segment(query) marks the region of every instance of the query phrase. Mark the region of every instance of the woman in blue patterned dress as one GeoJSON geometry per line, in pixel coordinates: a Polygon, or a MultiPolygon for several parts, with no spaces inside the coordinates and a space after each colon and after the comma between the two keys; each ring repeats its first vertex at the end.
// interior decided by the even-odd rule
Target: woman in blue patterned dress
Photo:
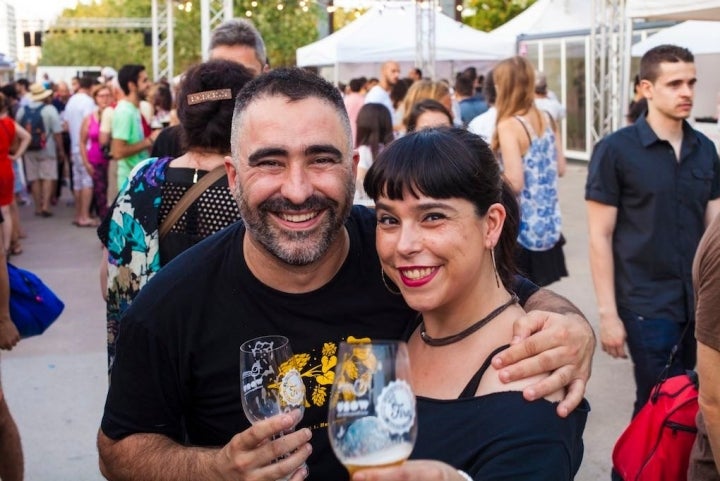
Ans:
{"type": "Polygon", "coordinates": [[[517,264],[520,271],[539,286],[545,286],[568,275],[562,249],[565,240],[562,236],[562,222],[558,197],[558,177],[564,174],[566,163],[562,150],[558,128],[548,113],[540,111],[535,105],[534,98],[535,73],[532,65],[525,57],[517,56],[501,62],[492,70],[497,94],[496,105],[498,113],[496,128],[491,144],[502,163],[505,177],[518,197],[521,209],[521,218],[518,246],[517,264]]]}
{"type": "Polygon", "coordinates": [[[107,285],[105,290],[107,306],[108,360],[111,367],[115,349],[115,340],[122,315],[143,287],[163,265],[199,241],[240,219],[239,209],[229,190],[227,177],[223,176],[199,195],[160,241],[159,228],[174,206],[191,186],[215,168],[224,165],[225,156],[230,155],[230,138],[235,96],[252,77],[252,73],[244,67],[234,62],[214,60],[193,67],[185,73],[177,100],[184,154],[176,158],[151,158],[136,166],[98,230],[98,234],[107,251],[107,285]]]}

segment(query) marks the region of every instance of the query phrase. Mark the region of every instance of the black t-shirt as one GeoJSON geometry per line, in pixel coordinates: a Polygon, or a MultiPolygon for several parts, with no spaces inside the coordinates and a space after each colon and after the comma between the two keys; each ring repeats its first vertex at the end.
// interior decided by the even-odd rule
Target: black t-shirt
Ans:
{"type": "Polygon", "coordinates": [[[477,481],[571,481],[581,465],[584,450],[582,437],[590,405],[585,401],[566,418],[560,418],[556,413],[556,404],[543,400],[527,402],[518,390],[488,394],[484,396],[450,400],[419,398],[417,402],[418,430],[419,435],[411,459],[434,459],[443,461],[465,471],[477,481]]]}
{"type": "Polygon", "coordinates": [[[579,469],[584,452],[583,433],[590,407],[586,400],[564,419],[556,414],[556,404],[543,399],[532,402],[525,401],[521,391],[497,392],[475,397],[475,393],[495,354],[510,346],[505,344],[489,354],[480,368],[470,380],[457,399],[435,399],[419,396],[417,402],[419,436],[410,459],[434,459],[445,462],[464,471],[477,481],[571,481],[579,469]]]}
{"type": "MultiPolygon", "coordinates": [[[[313,452],[308,462],[311,480],[345,480],[348,474],[332,454],[326,430],[327,406],[339,342],[348,338],[398,339],[416,316],[399,295],[391,294],[382,283],[375,245],[375,213],[363,207],[355,206],[346,224],[350,240],[350,253],[336,276],[326,285],[310,293],[289,294],[267,287],[252,275],[244,261],[242,243],[245,232],[242,223],[237,223],[197,244],[164,267],[141,291],[122,319],[102,426],[103,432],[112,439],[120,439],[133,433],[160,433],[186,445],[221,446],[249,426],[242,409],[240,398],[239,347],[243,341],[263,335],[280,334],[289,337],[294,354],[302,356],[300,370],[306,385],[307,406],[300,426],[313,429],[313,452]]],[[[517,289],[530,295],[533,289],[517,289]]]]}

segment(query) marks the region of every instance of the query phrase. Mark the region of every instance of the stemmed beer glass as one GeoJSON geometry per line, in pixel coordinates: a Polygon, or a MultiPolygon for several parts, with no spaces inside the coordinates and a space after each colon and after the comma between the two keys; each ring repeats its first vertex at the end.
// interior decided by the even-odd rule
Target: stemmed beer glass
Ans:
{"type": "Polygon", "coordinates": [[[415,399],[410,383],[410,369],[407,345],[401,341],[374,341],[353,343],[342,342],[339,349],[337,366],[329,404],[328,426],[330,442],[336,455],[352,476],[354,472],[366,468],[399,465],[408,458],[413,449],[417,433],[417,425],[415,399]]]}
{"type": "MultiPolygon", "coordinates": [[[[304,412],[305,388],[300,372],[296,369],[293,359],[293,354],[287,337],[277,335],[254,338],[243,343],[240,348],[240,367],[241,371],[242,405],[247,419],[252,423],[283,413],[288,413],[294,410],[299,410],[302,416],[304,412]]],[[[283,434],[291,432],[293,428],[283,434]]]]}

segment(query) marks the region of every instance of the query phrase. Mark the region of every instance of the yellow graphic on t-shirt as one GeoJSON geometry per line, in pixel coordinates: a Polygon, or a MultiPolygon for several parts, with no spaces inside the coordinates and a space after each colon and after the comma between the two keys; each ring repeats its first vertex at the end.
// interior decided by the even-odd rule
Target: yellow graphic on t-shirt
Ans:
{"type": "MultiPolygon", "coordinates": [[[[337,344],[332,342],[328,342],[323,344],[322,350],[319,357],[306,353],[295,354],[290,360],[283,365],[281,369],[288,369],[293,368],[299,371],[306,384],[306,392],[305,407],[317,406],[321,407],[325,405],[332,385],[335,377],[335,367],[338,361],[337,356],[337,344]]],[[[370,338],[356,338],[350,335],[345,342],[352,343],[357,343],[370,342],[370,338]]]]}

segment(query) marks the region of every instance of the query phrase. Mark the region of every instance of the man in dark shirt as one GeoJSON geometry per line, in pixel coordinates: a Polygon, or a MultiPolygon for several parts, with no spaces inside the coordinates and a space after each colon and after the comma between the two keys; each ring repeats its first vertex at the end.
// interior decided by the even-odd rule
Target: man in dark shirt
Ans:
{"type": "MultiPolygon", "coordinates": [[[[350,338],[398,338],[415,315],[397,294],[385,291],[375,248],[375,213],[361,206],[351,207],[357,158],[353,158],[349,119],[339,92],[331,84],[310,73],[297,69],[273,71],[248,83],[237,97],[233,122],[232,159],[226,159],[228,180],[244,220],[204,240],[168,264],[145,286],[123,317],[98,444],[101,470],[108,479],[189,480],[288,479],[299,481],[308,475],[316,480],[343,480],[348,475],[331,454],[326,426],[327,402],[339,341],[350,338]],[[249,426],[240,406],[238,346],[245,340],[269,333],[282,333],[290,339],[295,353],[304,359],[303,378],[308,388],[303,420],[285,413],[249,426]],[[277,437],[299,422],[295,432],[277,437]]],[[[583,393],[592,349],[592,335],[586,321],[538,312],[526,315],[516,330],[517,337],[542,329],[529,344],[521,341],[493,359],[502,382],[559,367],[551,376],[523,391],[528,400],[537,399],[569,383],[568,395],[556,408],[563,417],[578,405],[583,393]],[[541,355],[528,357],[528,352],[541,350],[541,355]]],[[[526,310],[541,307],[563,313],[573,313],[572,306],[550,301],[541,289],[526,300],[526,310]]],[[[464,479],[455,472],[455,481],[464,479]]]]}
{"type": "MultiPolygon", "coordinates": [[[[627,357],[624,346],[626,341],[633,361],[636,386],[635,415],[645,403],[686,323],[694,322],[691,268],[694,254],[705,227],[720,209],[720,165],[714,144],[685,121],[691,113],[696,77],[693,55],[686,49],[665,44],[649,51],[642,57],[640,69],[641,90],[648,103],[648,113],[635,123],[612,134],[597,144],[590,163],[586,189],[590,238],[590,258],[601,325],[602,349],[613,357],[627,357]]],[[[670,375],[693,368],[695,364],[695,344],[691,335],[685,335],[670,375]]]]}

